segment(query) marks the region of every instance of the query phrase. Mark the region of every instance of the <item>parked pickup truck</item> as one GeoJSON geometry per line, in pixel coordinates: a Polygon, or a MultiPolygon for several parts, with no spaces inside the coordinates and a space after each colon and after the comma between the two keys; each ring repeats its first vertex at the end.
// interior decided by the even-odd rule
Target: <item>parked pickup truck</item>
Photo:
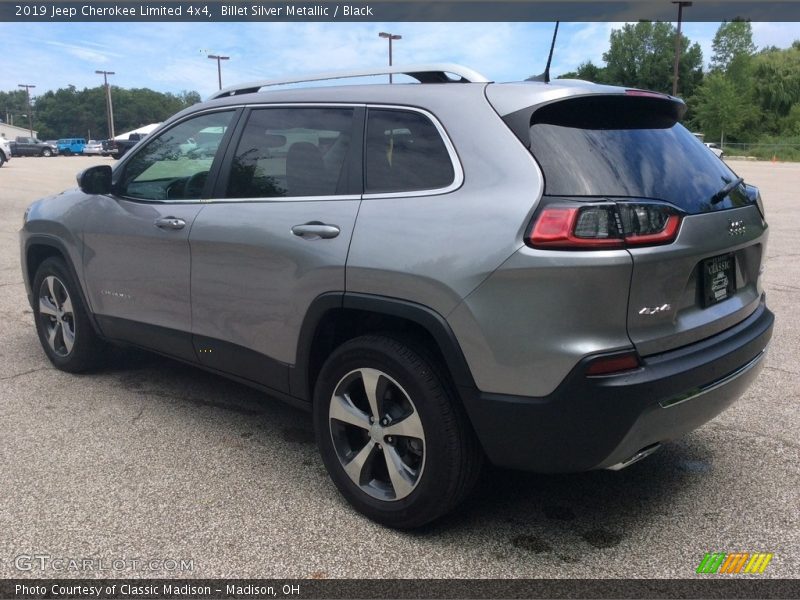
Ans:
{"type": "Polygon", "coordinates": [[[103,151],[108,153],[116,159],[120,159],[126,152],[147,135],[145,134],[135,133],[131,133],[127,140],[111,139],[103,142],[103,151]]]}
{"type": "Polygon", "coordinates": [[[14,141],[10,142],[12,156],[40,156],[49,157],[58,153],[58,150],[51,145],[32,137],[18,136],[14,141]]]}

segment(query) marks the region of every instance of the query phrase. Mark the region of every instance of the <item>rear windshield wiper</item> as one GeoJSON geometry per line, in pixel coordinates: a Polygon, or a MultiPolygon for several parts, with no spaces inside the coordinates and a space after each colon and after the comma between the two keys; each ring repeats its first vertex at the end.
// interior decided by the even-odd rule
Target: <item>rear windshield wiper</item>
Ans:
{"type": "Polygon", "coordinates": [[[721,201],[733,190],[741,184],[745,180],[741,177],[737,177],[736,179],[727,184],[720,190],[710,198],[710,202],[712,205],[716,204],[721,201]]]}

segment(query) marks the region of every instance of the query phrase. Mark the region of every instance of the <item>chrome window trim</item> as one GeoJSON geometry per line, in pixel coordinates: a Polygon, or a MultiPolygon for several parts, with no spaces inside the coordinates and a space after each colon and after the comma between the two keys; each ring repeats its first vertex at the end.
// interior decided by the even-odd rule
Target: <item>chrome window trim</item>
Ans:
{"type": "Polygon", "coordinates": [[[193,112],[161,129],[155,130],[149,137],[178,125],[188,119],[208,113],[240,109],[279,108],[305,107],[314,108],[351,108],[384,109],[418,113],[429,119],[436,129],[447,150],[454,173],[453,182],[446,187],[407,191],[378,193],[365,193],[361,195],[291,196],[282,196],[247,198],[221,198],[166,200],[152,200],[121,196],[130,201],[169,204],[198,204],[289,201],[323,201],[417,197],[423,197],[447,194],[460,188],[464,182],[464,171],[454,145],[441,122],[430,112],[422,108],[406,105],[384,104],[356,102],[351,103],[307,102],[300,103],[283,101],[275,103],[264,102],[229,105],[204,109],[193,112]]]}
{"type": "Polygon", "coordinates": [[[349,195],[307,196],[280,196],[264,197],[242,198],[213,198],[200,201],[203,204],[247,203],[268,203],[291,202],[335,201],[347,201],[360,200],[361,196],[357,194],[349,195]]]}

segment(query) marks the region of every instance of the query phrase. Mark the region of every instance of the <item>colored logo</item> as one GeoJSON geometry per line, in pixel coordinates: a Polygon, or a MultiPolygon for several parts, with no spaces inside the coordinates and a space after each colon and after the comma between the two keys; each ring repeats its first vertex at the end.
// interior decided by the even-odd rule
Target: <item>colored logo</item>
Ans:
{"type": "Polygon", "coordinates": [[[719,553],[706,553],[696,570],[697,573],[706,574],[735,574],[744,573],[759,574],[764,572],[773,557],[773,553],[719,553]]]}

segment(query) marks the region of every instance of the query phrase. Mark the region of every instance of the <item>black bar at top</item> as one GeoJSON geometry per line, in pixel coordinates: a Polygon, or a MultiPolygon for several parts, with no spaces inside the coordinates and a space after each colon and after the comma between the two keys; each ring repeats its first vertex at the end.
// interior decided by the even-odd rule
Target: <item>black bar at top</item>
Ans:
{"type": "MultiPolygon", "coordinates": [[[[333,2],[326,0],[315,2],[277,2],[201,0],[197,2],[153,1],[100,1],[88,0],[54,1],[48,0],[30,1],[0,0],[0,22],[107,22],[111,21],[132,22],[160,21],[203,22],[247,21],[260,22],[548,22],[556,21],[573,22],[614,22],[646,20],[671,21],[676,20],[676,8],[670,0],[607,1],[465,0],[377,0],[369,2],[333,2]]],[[[684,11],[683,21],[720,22],[740,18],[754,21],[785,22],[800,21],[800,0],[771,1],[753,0],[695,0],[690,8],[684,11]]]]}

